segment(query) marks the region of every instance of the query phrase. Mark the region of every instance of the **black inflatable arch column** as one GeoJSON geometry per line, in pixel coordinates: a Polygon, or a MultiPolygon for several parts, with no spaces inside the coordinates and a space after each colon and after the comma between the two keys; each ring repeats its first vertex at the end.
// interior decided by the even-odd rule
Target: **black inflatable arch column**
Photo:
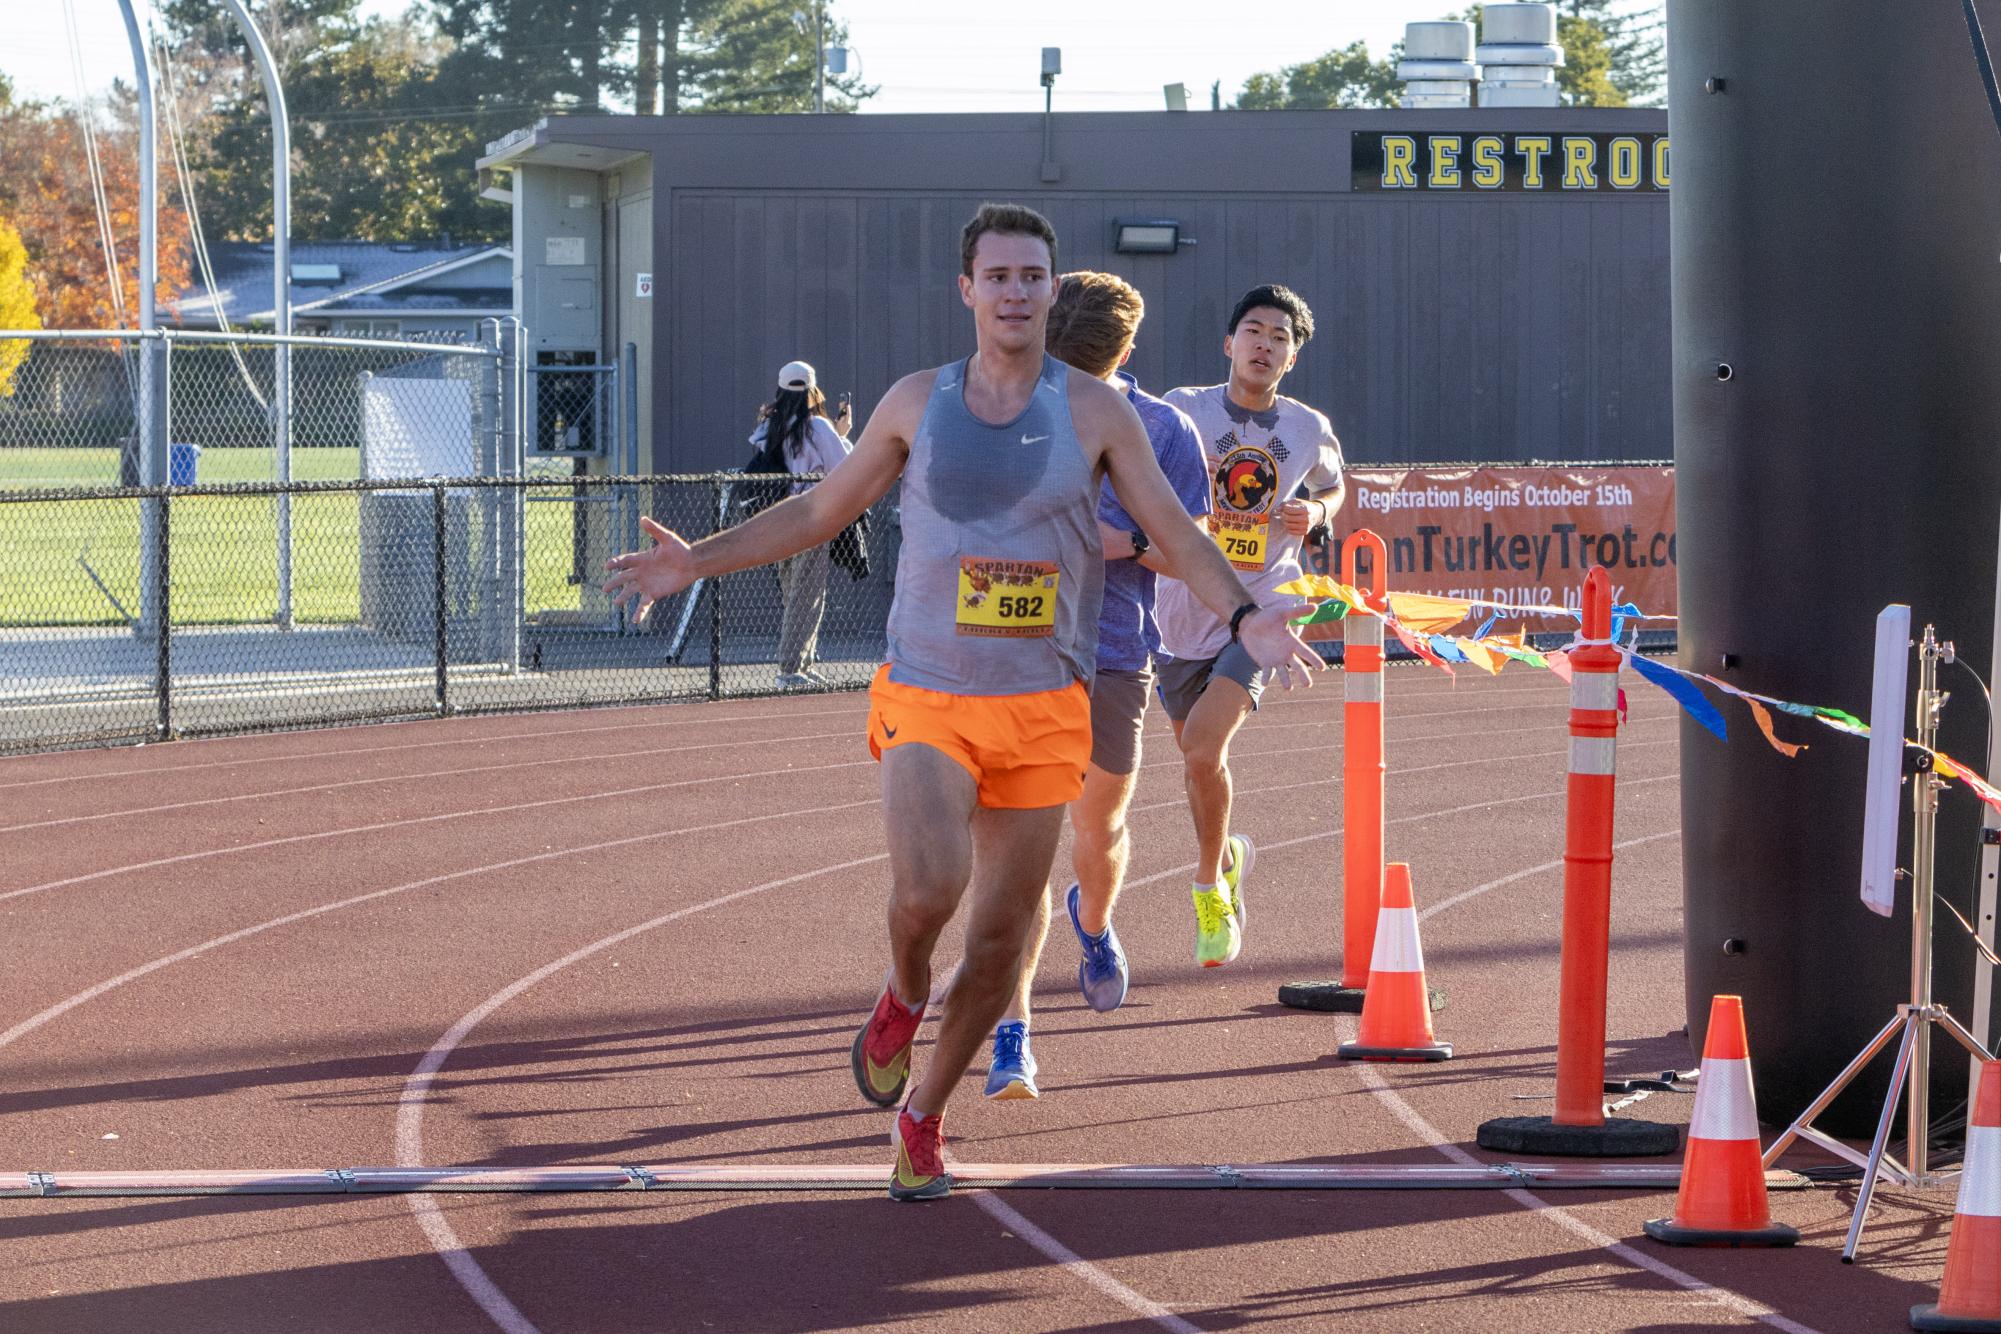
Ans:
{"type": "MultiPolygon", "coordinates": [[[[1674,393],[1682,665],[1767,694],[1867,713],[1873,617],[1885,603],[1904,601],[1989,675],[2001,451],[2001,153],[1957,0],[1670,0],[1674,393]]],[[[1864,909],[1857,891],[1865,745],[1796,719],[1786,730],[1812,748],[1788,761],[1763,744],[1741,707],[1726,706],[1734,732],[1726,745],[1686,722],[1682,730],[1687,1016],[1698,1051],[1712,993],[1744,994],[1763,1118],[1790,1121],[1908,995],[1909,897],[1887,922],[1864,909]]],[[[1943,795],[1938,888],[1970,913],[1977,860],[1977,805],[1963,793],[1943,795]]],[[[1987,721],[1976,690],[1948,670],[1943,750],[1979,763],[1987,721]]],[[[1970,1017],[1973,954],[1957,923],[1938,913],[1936,996],[1970,1017]]],[[[1865,1130],[1887,1082],[1888,1057],[1821,1124],[1865,1130]]],[[[1941,1108],[1956,1104],[1966,1085],[1959,1056],[1935,1043],[1941,1108]]],[[[1989,42],[2001,40],[2001,3],[1988,0],[1989,42]]]]}

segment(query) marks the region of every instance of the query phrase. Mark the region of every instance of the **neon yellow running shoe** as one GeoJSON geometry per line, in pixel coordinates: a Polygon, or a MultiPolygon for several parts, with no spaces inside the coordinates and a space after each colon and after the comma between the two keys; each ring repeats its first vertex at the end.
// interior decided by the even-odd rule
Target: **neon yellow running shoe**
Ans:
{"type": "Polygon", "coordinates": [[[1241,929],[1225,889],[1220,887],[1207,889],[1196,887],[1192,892],[1198,927],[1195,955],[1196,962],[1203,967],[1218,967],[1235,959],[1241,950],[1241,929]]]}
{"type": "Polygon", "coordinates": [[[1235,918],[1240,932],[1247,929],[1247,909],[1243,889],[1255,859],[1255,848],[1247,835],[1229,835],[1226,840],[1226,849],[1231,862],[1221,875],[1221,887],[1227,889],[1230,900],[1230,911],[1235,918]]]}

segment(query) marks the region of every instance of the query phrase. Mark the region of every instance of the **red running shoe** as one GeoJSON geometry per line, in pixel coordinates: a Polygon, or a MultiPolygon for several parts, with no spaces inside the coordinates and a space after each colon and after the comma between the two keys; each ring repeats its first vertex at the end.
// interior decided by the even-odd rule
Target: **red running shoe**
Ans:
{"type": "Polygon", "coordinates": [[[886,984],[870,1018],[857,1035],[851,1050],[851,1066],[858,1088],[865,1099],[882,1107],[895,1106],[901,1099],[908,1080],[911,1051],[925,1008],[907,1009],[886,984]]]}
{"type": "Polygon", "coordinates": [[[942,1114],[921,1118],[914,1117],[907,1107],[899,1112],[891,1140],[897,1151],[897,1163],[889,1188],[890,1199],[900,1202],[925,1201],[942,1197],[949,1193],[953,1182],[943,1165],[942,1114]]]}

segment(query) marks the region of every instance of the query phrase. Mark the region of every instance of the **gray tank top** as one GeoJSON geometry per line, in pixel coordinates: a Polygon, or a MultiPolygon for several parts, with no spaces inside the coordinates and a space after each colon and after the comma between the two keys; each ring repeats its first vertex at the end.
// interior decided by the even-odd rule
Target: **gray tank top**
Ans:
{"type": "Polygon", "coordinates": [[[1069,399],[1069,366],[1045,355],[1041,376],[1026,408],[1012,421],[994,426],[977,419],[964,403],[967,362],[940,368],[908,455],[901,495],[902,543],[887,636],[891,680],[953,694],[995,696],[1056,690],[1093,675],[1103,583],[1103,554],[1096,518],[1098,483],[1074,427],[1069,399]]]}

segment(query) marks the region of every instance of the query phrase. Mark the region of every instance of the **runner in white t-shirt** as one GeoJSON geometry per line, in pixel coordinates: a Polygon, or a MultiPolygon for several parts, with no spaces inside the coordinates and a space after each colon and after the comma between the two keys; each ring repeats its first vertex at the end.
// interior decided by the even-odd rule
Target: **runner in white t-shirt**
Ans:
{"type": "MultiPolygon", "coordinates": [[[[1308,531],[1329,521],[1343,492],[1341,447],[1325,415],[1276,391],[1312,333],[1312,314],[1301,297],[1281,285],[1260,285],[1237,302],[1223,347],[1231,368],[1227,384],[1171,390],[1165,400],[1192,417],[1205,445],[1212,478],[1211,534],[1260,604],[1281,599],[1272,589],[1301,575],[1298,551],[1308,531]]],[[[1228,833],[1233,795],[1227,748],[1261,695],[1265,677],[1237,640],[1236,628],[1201,605],[1181,582],[1165,576],[1159,580],[1156,611],[1163,651],[1172,658],[1160,668],[1159,689],[1184,756],[1185,784],[1198,843],[1193,892],[1198,928],[1196,962],[1208,968],[1228,963],[1240,953],[1244,916],[1243,886],[1255,854],[1249,838],[1228,833]]]]}

